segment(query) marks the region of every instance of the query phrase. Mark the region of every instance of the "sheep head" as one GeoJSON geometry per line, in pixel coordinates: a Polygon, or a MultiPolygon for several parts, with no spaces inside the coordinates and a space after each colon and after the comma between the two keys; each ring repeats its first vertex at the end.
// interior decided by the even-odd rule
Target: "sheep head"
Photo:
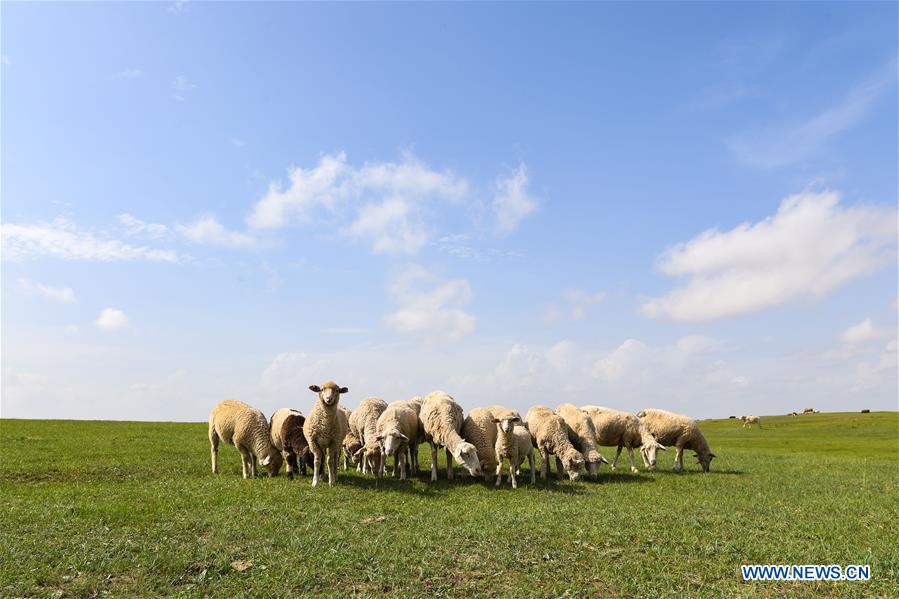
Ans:
{"type": "Polygon", "coordinates": [[[516,414],[501,414],[491,420],[497,425],[499,431],[505,433],[512,433],[516,424],[520,423],[520,417],[516,414]]]}
{"type": "Polygon", "coordinates": [[[318,394],[318,398],[325,406],[334,406],[338,403],[340,394],[347,393],[349,388],[345,387],[341,387],[329,379],[322,386],[314,385],[310,385],[309,389],[318,394]]]}
{"type": "Polygon", "coordinates": [[[405,442],[408,442],[408,437],[400,432],[395,430],[393,431],[388,431],[383,434],[376,437],[376,441],[380,444],[379,449],[387,456],[392,456],[400,450],[405,442]]]}
{"type": "Polygon", "coordinates": [[[591,449],[586,452],[585,459],[589,474],[593,477],[597,476],[599,464],[603,463],[608,464],[608,462],[598,451],[591,449]]]}
{"type": "Polygon", "coordinates": [[[458,443],[455,449],[451,452],[455,460],[461,464],[472,476],[481,476],[481,467],[479,458],[475,446],[467,442],[463,441],[458,443]]]}
{"type": "Polygon", "coordinates": [[[662,445],[652,437],[649,437],[644,440],[640,450],[646,466],[649,470],[655,470],[657,462],[657,451],[666,451],[666,447],[662,445]]]}
{"type": "Polygon", "coordinates": [[[697,461],[701,466],[704,472],[709,472],[710,463],[713,458],[717,457],[716,455],[710,452],[702,452],[700,453],[695,453],[694,456],[697,460],[697,461]]]}
{"type": "Polygon", "coordinates": [[[584,457],[580,452],[573,448],[570,448],[561,455],[563,466],[571,481],[575,481],[579,478],[581,471],[584,467],[585,463],[584,457]]]}
{"type": "Polygon", "coordinates": [[[354,465],[359,464],[359,456],[356,455],[362,448],[362,444],[358,439],[358,438],[351,434],[347,434],[343,442],[343,446],[345,454],[354,465]]]}
{"type": "Polygon", "coordinates": [[[270,450],[268,455],[261,459],[260,464],[265,467],[270,477],[278,476],[283,460],[283,458],[280,452],[273,447],[270,450]]]}

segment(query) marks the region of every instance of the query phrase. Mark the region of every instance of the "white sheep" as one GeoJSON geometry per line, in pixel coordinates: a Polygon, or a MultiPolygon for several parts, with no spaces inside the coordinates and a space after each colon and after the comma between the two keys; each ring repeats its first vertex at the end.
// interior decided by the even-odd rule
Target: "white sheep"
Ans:
{"type": "Polygon", "coordinates": [[[744,422],[743,426],[744,428],[753,424],[757,424],[759,428],[761,428],[760,417],[755,415],[746,415],[739,418],[744,422]]]}
{"type": "Polygon", "coordinates": [[[627,448],[631,472],[638,472],[635,463],[633,453],[633,448],[640,448],[645,468],[652,469],[656,466],[657,452],[666,450],[642,425],[639,418],[630,413],[599,406],[586,405],[581,408],[590,418],[593,423],[596,434],[596,444],[603,446],[617,446],[617,451],[610,467],[614,471],[623,448],[627,448]]]}
{"type": "Polygon", "coordinates": [[[473,476],[481,475],[479,459],[476,448],[470,443],[463,440],[460,435],[463,419],[463,410],[454,400],[451,396],[441,391],[434,391],[425,397],[421,409],[420,418],[423,424],[425,440],[430,444],[432,461],[431,470],[431,478],[432,482],[437,480],[437,449],[439,445],[445,447],[447,460],[447,480],[453,480],[452,459],[454,458],[473,476]]]}
{"type": "Polygon", "coordinates": [[[518,412],[511,410],[504,410],[492,409],[494,415],[493,422],[497,430],[496,440],[494,446],[494,450],[496,458],[496,479],[495,486],[500,486],[502,478],[502,467],[504,459],[509,459],[509,478],[513,488],[517,488],[517,481],[516,476],[523,461],[528,458],[531,475],[531,483],[535,484],[535,471],[533,453],[533,446],[530,433],[521,423],[521,418],[518,412]]]}
{"type": "Polygon", "coordinates": [[[289,479],[293,479],[299,468],[304,476],[306,473],[306,461],[309,450],[308,443],[303,432],[303,425],[305,421],[304,415],[299,411],[287,408],[280,408],[270,418],[269,426],[272,443],[282,454],[287,463],[287,475],[289,479]]]}
{"type": "Polygon", "coordinates": [[[500,406],[473,408],[465,418],[462,426],[461,435],[464,440],[475,446],[479,458],[481,470],[488,483],[497,467],[495,447],[497,435],[497,427],[494,422],[495,413],[509,411],[500,406]]]}
{"type": "Polygon", "coordinates": [[[376,397],[368,397],[360,402],[359,406],[353,411],[349,420],[350,432],[362,443],[362,447],[353,455],[353,459],[361,462],[363,472],[372,472],[376,477],[380,476],[382,471],[381,462],[381,447],[377,440],[377,425],[378,419],[387,407],[387,403],[383,399],[376,397]]]}
{"type": "Polygon", "coordinates": [[[563,419],[544,406],[533,406],[526,415],[526,426],[530,432],[535,446],[541,453],[542,460],[541,469],[541,478],[545,479],[549,471],[549,454],[555,454],[557,473],[561,479],[563,468],[572,481],[577,480],[585,463],[583,455],[575,449],[569,440],[568,428],[563,419]]]}
{"type": "Polygon", "coordinates": [[[419,463],[418,446],[424,438],[424,429],[420,417],[421,407],[424,400],[422,396],[415,396],[405,402],[415,411],[418,422],[418,428],[417,437],[414,444],[410,442],[408,450],[409,454],[407,463],[411,464],[411,471],[417,474],[420,472],[419,463]]]}
{"type": "Polygon", "coordinates": [[[349,429],[348,421],[345,413],[338,408],[338,404],[341,394],[349,392],[346,387],[341,387],[332,381],[328,380],[322,386],[312,385],[308,388],[317,394],[317,400],[304,424],[304,433],[314,458],[312,487],[317,486],[322,468],[327,461],[329,486],[333,486],[337,480],[337,462],[341,447],[349,429]]]}
{"type": "Polygon", "coordinates": [[[386,470],[387,457],[394,456],[394,477],[399,476],[400,480],[405,480],[407,470],[406,453],[413,444],[417,453],[419,420],[414,408],[405,401],[398,401],[390,403],[379,417],[376,424],[375,441],[380,447],[380,465],[382,475],[386,470]]]}
{"type": "Polygon", "coordinates": [[[696,457],[704,472],[708,472],[711,459],[717,457],[710,451],[707,441],[695,421],[689,417],[658,409],[645,409],[636,414],[648,431],[658,442],[669,446],[674,445],[676,449],[674,471],[681,471],[683,467],[683,449],[696,451],[696,457]]]}
{"type": "Polygon", "coordinates": [[[569,439],[576,449],[584,456],[590,476],[595,479],[598,474],[599,464],[604,463],[608,464],[607,460],[596,450],[596,432],[591,418],[574,404],[568,403],[563,403],[556,407],[555,413],[563,419],[568,427],[569,433],[569,439]]]}
{"type": "Polygon", "coordinates": [[[211,446],[212,473],[218,474],[217,456],[219,441],[234,445],[241,454],[243,479],[257,475],[256,459],[266,467],[270,476],[277,476],[283,460],[280,451],[272,444],[268,422],[262,412],[243,402],[236,400],[224,400],[216,405],[210,413],[208,435],[211,446]]]}

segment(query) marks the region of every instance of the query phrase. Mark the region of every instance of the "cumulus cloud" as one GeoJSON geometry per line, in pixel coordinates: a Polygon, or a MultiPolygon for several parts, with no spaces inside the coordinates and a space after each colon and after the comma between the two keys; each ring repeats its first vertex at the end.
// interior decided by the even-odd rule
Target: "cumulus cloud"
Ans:
{"type": "Polygon", "coordinates": [[[886,338],[889,334],[888,331],[875,328],[870,317],[857,324],[849,327],[839,336],[842,342],[849,344],[862,344],[886,338]]]}
{"type": "Polygon", "coordinates": [[[112,331],[124,328],[128,323],[128,317],[120,310],[112,308],[103,309],[95,323],[99,328],[108,331],[112,331]]]}
{"type": "Polygon", "coordinates": [[[227,229],[212,215],[205,215],[198,218],[194,223],[187,225],[178,224],[175,228],[177,232],[193,243],[197,244],[236,249],[251,247],[255,244],[255,238],[247,234],[227,229]]]}
{"type": "Polygon", "coordinates": [[[5,257],[15,259],[43,256],[72,260],[89,261],[129,261],[144,260],[158,262],[179,262],[179,255],[172,251],[142,246],[136,246],[89,231],[82,230],[69,220],[61,218],[51,221],[25,225],[5,223],[0,226],[0,234],[5,257]]]}
{"type": "Polygon", "coordinates": [[[597,305],[604,301],[608,294],[603,291],[599,291],[591,293],[576,289],[567,291],[562,295],[568,303],[570,308],[570,315],[573,320],[580,320],[585,317],[587,308],[590,306],[597,305]]]}
{"type": "Polygon", "coordinates": [[[853,279],[871,273],[895,260],[896,228],[896,210],[892,207],[873,205],[840,206],[840,194],[833,192],[805,192],[785,198],[775,215],[755,224],[745,223],[727,232],[711,229],[690,240],[667,249],[658,259],[657,268],[665,274],[674,277],[690,277],[689,281],[663,297],[650,299],[641,305],[642,312],[649,317],[662,317],[682,321],[704,321],[757,311],[805,298],[820,298],[853,279]]]}
{"type": "Polygon", "coordinates": [[[387,326],[402,334],[417,335],[432,339],[456,340],[473,332],[476,327],[476,318],[462,309],[471,302],[472,292],[467,279],[442,280],[421,266],[413,264],[394,276],[389,286],[389,292],[393,300],[398,305],[397,310],[385,316],[384,321],[387,326]]]}
{"type": "Polygon", "coordinates": [[[18,281],[19,288],[23,293],[40,296],[45,298],[64,303],[76,303],[76,298],[72,289],[67,287],[63,288],[56,288],[44,285],[21,277],[18,281]]]}
{"type": "Polygon", "coordinates": [[[413,206],[403,198],[395,197],[380,203],[367,204],[360,209],[357,218],[345,231],[355,238],[371,238],[374,253],[401,253],[414,254],[427,243],[428,235],[422,224],[416,221],[413,206]]]}
{"type": "Polygon", "coordinates": [[[496,219],[496,232],[501,236],[509,235],[516,229],[522,220],[537,210],[538,206],[538,201],[528,193],[528,173],[525,165],[521,164],[511,176],[498,179],[496,186],[496,192],[492,204],[493,211],[496,219]]]}

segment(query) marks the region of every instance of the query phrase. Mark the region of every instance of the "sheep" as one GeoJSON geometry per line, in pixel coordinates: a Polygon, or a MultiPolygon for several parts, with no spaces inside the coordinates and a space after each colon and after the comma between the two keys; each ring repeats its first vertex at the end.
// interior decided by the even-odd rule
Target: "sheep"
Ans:
{"type": "Polygon", "coordinates": [[[645,468],[650,469],[655,467],[657,456],[657,452],[666,450],[641,424],[639,419],[633,414],[599,406],[586,405],[581,408],[591,419],[596,433],[596,444],[602,446],[617,446],[617,451],[610,467],[614,471],[623,447],[627,449],[631,472],[637,473],[633,452],[634,447],[640,449],[645,468]]]}
{"type": "Polygon", "coordinates": [[[761,427],[760,420],[760,416],[750,415],[740,416],[740,420],[743,421],[743,427],[749,426],[755,423],[760,429],[761,427]]]}
{"type": "Polygon", "coordinates": [[[344,469],[348,471],[351,463],[358,468],[356,469],[361,471],[362,465],[361,460],[357,460],[356,455],[363,445],[360,439],[350,431],[345,435],[342,445],[343,445],[344,459],[344,469]]]}
{"type": "Polygon", "coordinates": [[[636,414],[649,433],[661,444],[676,446],[674,470],[680,472],[683,468],[683,449],[690,449],[696,452],[696,456],[704,472],[708,472],[711,460],[716,457],[711,451],[705,438],[695,421],[689,417],[658,409],[645,409],[636,414]]]}
{"type": "Polygon", "coordinates": [[[481,472],[477,449],[470,443],[463,440],[460,435],[463,419],[463,410],[449,395],[441,391],[433,391],[425,397],[421,407],[420,417],[424,431],[424,440],[430,444],[432,461],[431,468],[431,482],[437,481],[437,447],[442,446],[446,449],[447,465],[447,480],[453,480],[452,459],[454,458],[473,476],[479,476],[481,472]]]}
{"type": "Polygon", "coordinates": [[[370,471],[378,478],[382,471],[381,462],[381,445],[376,441],[377,431],[376,433],[378,419],[387,407],[387,403],[383,399],[376,397],[369,397],[361,401],[349,420],[350,432],[358,438],[362,445],[353,455],[353,459],[361,461],[362,473],[370,471]]]}
{"type": "Polygon", "coordinates": [[[343,442],[349,429],[348,419],[344,411],[338,410],[340,395],[348,392],[347,387],[341,387],[329,379],[322,386],[310,385],[309,389],[317,394],[317,400],[304,424],[303,430],[314,458],[312,486],[318,486],[322,468],[327,460],[329,486],[334,486],[337,478],[337,459],[343,442]]]}
{"type": "Polygon", "coordinates": [[[494,409],[492,421],[497,429],[494,451],[496,458],[496,479],[495,486],[500,486],[502,478],[502,465],[505,458],[509,458],[509,478],[513,489],[518,487],[516,476],[519,472],[519,468],[526,457],[529,462],[531,477],[531,484],[535,484],[535,471],[533,453],[533,447],[530,432],[521,424],[521,418],[517,411],[494,409]]]}
{"type": "Polygon", "coordinates": [[[465,418],[462,424],[461,435],[464,440],[475,446],[480,462],[481,470],[485,479],[489,482],[497,465],[495,447],[497,435],[497,428],[494,422],[495,413],[508,411],[500,406],[473,408],[465,418]]]}
{"type": "Polygon", "coordinates": [[[869,409],[863,409],[862,408],[861,413],[866,414],[871,413],[871,410],[869,409]]]}
{"type": "Polygon", "coordinates": [[[306,417],[299,411],[287,408],[281,408],[272,415],[269,426],[272,443],[282,454],[287,463],[287,475],[289,479],[293,479],[297,471],[299,457],[299,468],[302,474],[306,475],[307,460],[309,456],[309,447],[303,432],[303,425],[306,417]]]}
{"type": "Polygon", "coordinates": [[[424,437],[423,423],[421,422],[420,415],[423,398],[420,396],[415,396],[405,402],[415,411],[418,422],[418,426],[417,437],[414,444],[410,442],[408,449],[409,456],[408,463],[411,464],[411,470],[416,474],[420,473],[418,450],[418,445],[424,437]]]}
{"type": "Polygon", "coordinates": [[[815,413],[815,412],[814,408],[809,407],[807,407],[803,409],[803,414],[815,413]]]}
{"type": "Polygon", "coordinates": [[[798,412],[793,411],[788,414],[788,416],[797,416],[799,415],[798,412]]]}
{"type": "Polygon", "coordinates": [[[562,418],[544,406],[533,406],[526,414],[526,426],[530,432],[535,446],[541,453],[542,460],[541,469],[541,478],[545,479],[549,471],[549,454],[555,454],[557,473],[562,478],[563,466],[571,481],[577,480],[585,463],[583,455],[573,447],[569,440],[567,426],[562,418]]]}
{"type": "Polygon", "coordinates": [[[563,403],[556,407],[556,414],[564,420],[569,430],[569,439],[575,448],[582,453],[586,461],[588,472],[593,479],[597,477],[599,464],[609,462],[596,450],[596,432],[591,418],[576,406],[570,403],[563,403]]]}
{"type": "Polygon", "coordinates": [[[256,461],[259,457],[261,465],[266,467],[270,476],[277,476],[282,463],[281,453],[272,443],[268,423],[261,411],[247,404],[237,400],[224,400],[216,405],[210,413],[208,435],[211,446],[211,464],[213,473],[218,474],[217,456],[219,441],[234,445],[242,456],[242,473],[244,479],[257,475],[256,461]]]}
{"type": "Polygon", "coordinates": [[[417,453],[419,421],[418,416],[414,408],[405,401],[397,401],[388,405],[377,420],[374,440],[379,446],[379,466],[381,470],[380,475],[386,472],[386,465],[387,457],[394,456],[394,477],[398,475],[401,480],[406,480],[406,453],[408,448],[414,444],[417,453]]]}

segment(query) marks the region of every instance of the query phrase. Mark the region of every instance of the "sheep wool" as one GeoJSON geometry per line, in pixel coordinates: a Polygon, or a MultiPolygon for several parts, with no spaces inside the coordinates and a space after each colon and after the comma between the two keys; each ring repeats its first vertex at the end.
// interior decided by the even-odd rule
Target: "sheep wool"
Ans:
{"type": "Polygon", "coordinates": [[[496,478],[495,486],[500,486],[502,478],[502,466],[505,459],[509,459],[509,479],[513,488],[517,488],[517,482],[516,475],[521,464],[526,456],[529,461],[531,472],[531,483],[535,483],[535,473],[531,439],[529,431],[520,424],[521,418],[518,412],[495,407],[491,410],[494,416],[492,421],[496,429],[496,439],[494,445],[494,451],[496,462],[496,478]]]}
{"type": "Polygon", "coordinates": [[[600,463],[608,463],[605,459],[596,449],[596,434],[593,423],[589,416],[572,403],[563,403],[556,407],[556,414],[564,420],[569,429],[569,439],[575,448],[583,454],[591,477],[596,478],[600,463]]]}
{"type": "Polygon", "coordinates": [[[340,410],[338,404],[341,394],[347,393],[348,389],[328,380],[322,386],[312,385],[308,388],[317,394],[316,402],[305,422],[303,429],[314,459],[312,486],[318,486],[321,467],[327,462],[329,487],[337,483],[337,461],[340,450],[349,429],[347,414],[340,410]]]}
{"type": "Polygon", "coordinates": [[[303,432],[303,425],[306,417],[299,411],[287,408],[281,408],[274,413],[270,420],[269,427],[272,443],[282,454],[287,463],[287,472],[288,478],[292,479],[297,472],[299,463],[299,468],[304,476],[306,472],[306,456],[309,450],[308,443],[303,432]]]}
{"type": "Polygon", "coordinates": [[[405,481],[407,470],[407,451],[411,451],[413,455],[417,453],[419,440],[418,434],[419,424],[418,416],[414,408],[406,401],[398,401],[389,404],[379,417],[376,424],[375,442],[379,444],[381,451],[381,466],[382,472],[386,472],[386,462],[388,457],[394,457],[394,475],[405,481]]]}
{"type": "Polygon", "coordinates": [[[236,400],[224,400],[216,405],[210,413],[208,435],[211,446],[212,473],[218,474],[217,456],[219,441],[236,446],[242,457],[243,478],[257,475],[256,458],[266,468],[270,476],[277,476],[282,462],[281,452],[272,444],[268,423],[261,411],[243,402],[236,400]]]}
{"type": "Polygon", "coordinates": [[[693,450],[704,472],[708,472],[711,460],[716,456],[711,451],[703,434],[694,420],[686,416],[659,409],[645,409],[636,414],[649,433],[660,443],[664,445],[672,445],[676,447],[674,470],[679,471],[683,469],[683,449],[693,450]]]}
{"type": "Polygon", "coordinates": [[[432,457],[431,480],[437,481],[437,449],[439,445],[446,449],[447,459],[447,480],[453,480],[452,459],[456,459],[472,476],[480,476],[480,463],[475,446],[463,440],[460,434],[464,418],[462,409],[451,396],[441,391],[435,391],[426,396],[422,404],[420,416],[423,425],[425,440],[430,444],[432,457]]]}
{"type": "Polygon", "coordinates": [[[556,465],[558,476],[562,478],[563,466],[571,481],[577,480],[585,463],[583,455],[575,449],[569,440],[568,428],[563,419],[554,413],[547,406],[534,406],[528,412],[526,418],[526,425],[532,437],[535,446],[541,453],[542,460],[541,469],[541,478],[545,479],[549,471],[549,456],[553,453],[556,457],[556,465]]]}
{"type": "Polygon", "coordinates": [[[363,472],[370,471],[378,478],[382,473],[381,461],[381,445],[376,441],[378,419],[387,407],[387,403],[383,399],[376,397],[368,397],[360,402],[359,406],[353,412],[349,420],[350,431],[360,442],[362,446],[353,456],[354,460],[361,460],[363,472]]]}
{"type": "Polygon", "coordinates": [[[655,467],[657,451],[665,450],[664,446],[658,443],[652,435],[648,433],[637,416],[630,413],[599,406],[587,405],[581,408],[590,418],[593,423],[596,436],[596,444],[602,446],[617,446],[616,454],[610,468],[614,470],[623,448],[627,449],[631,472],[638,472],[634,459],[633,452],[634,448],[640,448],[645,467],[651,469],[655,467]]]}

